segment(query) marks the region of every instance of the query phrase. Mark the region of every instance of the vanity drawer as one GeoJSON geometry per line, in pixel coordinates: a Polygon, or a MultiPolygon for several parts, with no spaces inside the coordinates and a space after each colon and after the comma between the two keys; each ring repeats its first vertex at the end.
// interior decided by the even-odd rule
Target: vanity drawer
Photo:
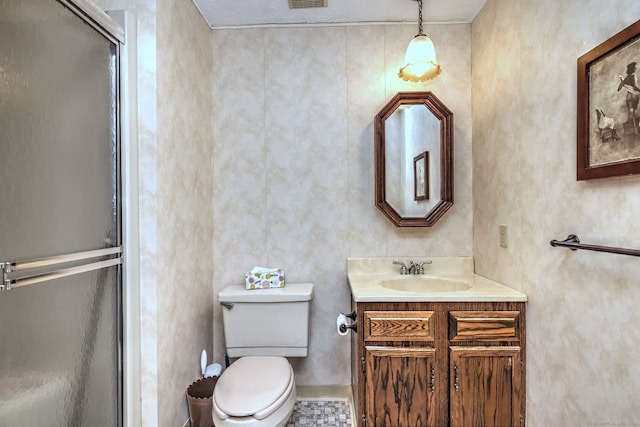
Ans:
{"type": "Polygon", "coordinates": [[[366,311],[364,314],[364,337],[365,341],[434,341],[433,311],[366,311]]]}
{"type": "Polygon", "coordinates": [[[449,311],[449,337],[450,341],[474,341],[483,340],[490,341],[503,340],[513,342],[519,339],[517,327],[517,321],[520,311],[449,311]]]}

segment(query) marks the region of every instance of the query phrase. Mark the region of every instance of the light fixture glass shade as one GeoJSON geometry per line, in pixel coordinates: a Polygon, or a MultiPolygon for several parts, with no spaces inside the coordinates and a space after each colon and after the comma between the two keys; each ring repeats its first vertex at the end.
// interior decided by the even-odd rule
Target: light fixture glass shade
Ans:
{"type": "Polygon", "coordinates": [[[405,65],[400,69],[398,74],[403,80],[416,82],[428,80],[437,76],[440,72],[441,68],[437,61],[433,43],[429,37],[423,34],[419,34],[411,41],[407,49],[405,57],[405,65]]]}

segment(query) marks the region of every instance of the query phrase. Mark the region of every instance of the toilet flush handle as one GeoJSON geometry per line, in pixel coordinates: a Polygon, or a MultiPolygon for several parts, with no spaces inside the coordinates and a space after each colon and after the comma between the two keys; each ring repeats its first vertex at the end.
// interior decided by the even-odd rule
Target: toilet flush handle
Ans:
{"type": "Polygon", "coordinates": [[[221,305],[228,309],[232,309],[234,307],[234,303],[232,302],[222,301],[224,302],[220,302],[221,305]]]}

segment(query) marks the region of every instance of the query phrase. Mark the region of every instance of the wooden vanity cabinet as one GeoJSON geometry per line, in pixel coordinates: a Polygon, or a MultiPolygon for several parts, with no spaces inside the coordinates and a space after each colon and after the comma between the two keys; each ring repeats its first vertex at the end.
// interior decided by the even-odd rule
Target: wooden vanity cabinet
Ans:
{"type": "Polygon", "coordinates": [[[391,303],[353,302],[353,308],[357,311],[358,333],[352,335],[352,376],[356,416],[355,425],[364,427],[477,426],[524,426],[525,412],[525,302],[519,302],[395,302],[391,303]]]}

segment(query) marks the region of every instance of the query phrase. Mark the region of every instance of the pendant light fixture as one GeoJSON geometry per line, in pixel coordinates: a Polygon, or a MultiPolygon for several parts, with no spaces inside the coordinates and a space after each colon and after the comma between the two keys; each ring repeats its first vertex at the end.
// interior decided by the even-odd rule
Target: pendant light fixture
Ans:
{"type": "Polygon", "coordinates": [[[433,78],[440,74],[441,68],[437,61],[433,43],[430,38],[423,33],[422,18],[422,0],[417,0],[419,7],[419,15],[418,17],[419,31],[410,43],[406,52],[404,65],[399,71],[398,76],[404,80],[408,81],[419,82],[428,80],[433,78]]]}

